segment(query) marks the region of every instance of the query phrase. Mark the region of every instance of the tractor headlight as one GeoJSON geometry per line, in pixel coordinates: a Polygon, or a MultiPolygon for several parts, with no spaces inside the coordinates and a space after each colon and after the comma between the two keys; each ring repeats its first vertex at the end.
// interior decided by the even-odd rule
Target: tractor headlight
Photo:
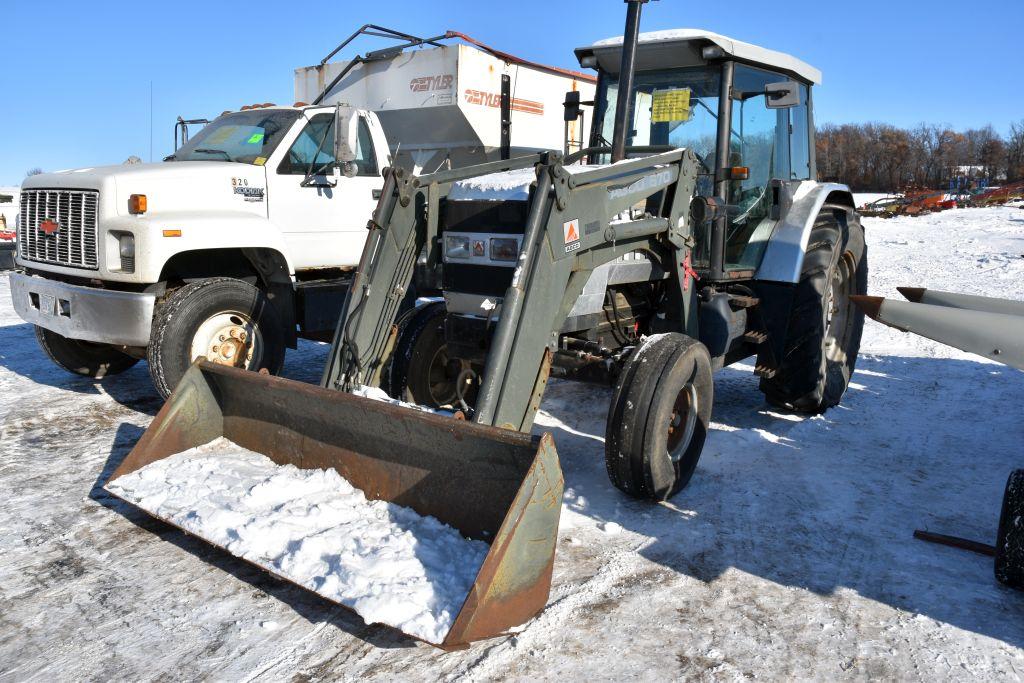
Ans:
{"type": "Polygon", "coordinates": [[[496,261],[517,261],[519,254],[519,249],[518,240],[514,238],[490,238],[490,259],[496,261]]]}
{"type": "Polygon", "coordinates": [[[445,239],[445,254],[446,258],[455,259],[467,259],[471,257],[470,241],[468,237],[460,236],[447,236],[445,239]]]}

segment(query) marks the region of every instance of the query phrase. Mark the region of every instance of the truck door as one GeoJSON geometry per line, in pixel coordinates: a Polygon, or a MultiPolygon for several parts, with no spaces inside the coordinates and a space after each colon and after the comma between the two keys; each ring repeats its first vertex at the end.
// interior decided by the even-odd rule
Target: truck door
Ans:
{"type": "Polygon", "coordinates": [[[357,174],[350,178],[339,174],[334,166],[334,114],[326,112],[309,117],[308,122],[274,168],[268,167],[268,208],[271,221],[281,229],[290,248],[292,260],[296,269],[358,265],[367,232],[366,225],[376,205],[373,192],[383,186],[372,137],[365,118],[360,116],[356,164],[357,174]]]}

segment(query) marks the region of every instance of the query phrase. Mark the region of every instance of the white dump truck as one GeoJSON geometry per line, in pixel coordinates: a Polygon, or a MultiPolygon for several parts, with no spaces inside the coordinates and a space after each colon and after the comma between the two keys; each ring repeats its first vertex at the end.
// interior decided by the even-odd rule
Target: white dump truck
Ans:
{"type": "Polygon", "coordinates": [[[156,389],[166,397],[195,357],[233,366],[279,373],[287,347],[295,348],[298,338],[330,339],[354,265],[358,264],[386,165],[405,165],[410,172],[480,162],[518,153],[562,148],[586,137],[581,122],[565,123],[562,104],[568,90],[591,100],[595,85],[591,77],[526,62],[488,48],[439,42],[462,36],[456,33],[426,40],[391,32],[401,44],[342,63],[323,62],[295,72],[296,106],[257,105],[222,114],[161,163],[84,168],[31,176],[22,186],[16,272],[11,275],[12,301],[21,318],[35,325],[40,345],[53,361],[71,372],[96,378],[121,372],[146,357],[156,389]]]}

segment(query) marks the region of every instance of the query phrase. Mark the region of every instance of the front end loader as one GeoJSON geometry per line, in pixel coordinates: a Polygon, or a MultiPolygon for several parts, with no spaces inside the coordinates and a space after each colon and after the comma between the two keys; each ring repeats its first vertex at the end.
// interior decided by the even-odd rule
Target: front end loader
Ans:
{"type": "MultiPolygon", "coordinates": [[[[707,32],[683,31],[639,35],[642,0],[629,0],[625,36],[576,50],[581,65],[598,71],[598,95],[592,104],[567,96],[565,118],[573,121],[594,105],[591,146],[568,156],[553,152],[421,175],[389,167],[319,387],[199,363],[193,368],[114,477],[221,435],[298,468],[334,468],[372,498],[399,502],[491,544],[491,551],[443,647],[453,647],[504,632],[542,610],[548,595],[562,493],[562,476],[551,436],[529,436],[551,377],[606,382],[614,387],[606,430],[605,461],[611,482],[629,495],[660,502],[679,492],[693,475],[710,428],[714,371],[751,356],[768,402],[786,409],[817,414],[840,402],[854,367],[864,318],[848,297],[866,293],[867,262],[862,231],[848,187],[815,181],[810,93],[821,74],[797,59],[707,32]],[[363,398],[368,388],[380,388],[407,406],[363,398]]],[[[355,144],[340,132],[334,144],[338,160],[355,144]]]]}

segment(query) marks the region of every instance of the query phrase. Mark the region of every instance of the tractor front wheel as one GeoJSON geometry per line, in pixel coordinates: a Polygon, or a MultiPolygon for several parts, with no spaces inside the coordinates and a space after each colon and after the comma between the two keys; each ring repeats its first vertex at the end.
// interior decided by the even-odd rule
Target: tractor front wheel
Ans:
{"type": "Polygon", "coordinates": [[[617,381],[607,423],[605,456],[608,475],[615,486],[631,496],[659,501],[667,500],[685,487],[696,469],[708,432],[713,402],[713,382],[710,356],[704,344],[678,333],[649,336],[627,362],[617,381]]]}

